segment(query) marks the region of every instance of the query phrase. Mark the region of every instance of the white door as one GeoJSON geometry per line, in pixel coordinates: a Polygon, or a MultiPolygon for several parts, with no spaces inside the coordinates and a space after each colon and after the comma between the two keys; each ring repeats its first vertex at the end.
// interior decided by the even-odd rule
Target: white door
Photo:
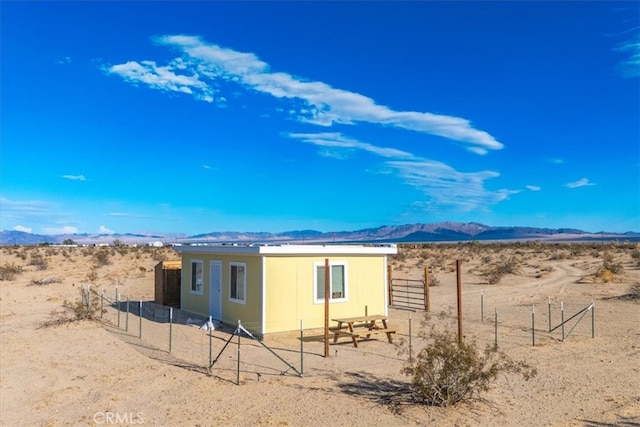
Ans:
{"type": "Polygon", "coordinates": [[[210,272],[209,313],[212,318],[216,320],[221,320],[222,300],[222,261],[210,261],[210,272]]]}

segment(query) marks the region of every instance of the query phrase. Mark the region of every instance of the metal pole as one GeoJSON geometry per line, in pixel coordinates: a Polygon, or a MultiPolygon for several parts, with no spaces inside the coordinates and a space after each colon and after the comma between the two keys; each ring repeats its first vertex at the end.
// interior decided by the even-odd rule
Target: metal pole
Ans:
{"type": "Polygon", "coordinates": [[[169,309],[169,353],[171,353],[172,349],[172,333],[173,313],[173,309],[171,306],[169,309]]]}
{"type": "Polygon", "coordinates": [[[143,337],[142,336],[142,325],[143,309],[143,304],[142,299],[140,299],[139,306],[139,338],[143,337]]]}
{"type": "Polygon", "coordinates": [[[393,306],[393,298],[392,279],[393,281],[392,273],[392,269],[391,265],[387,265],[387,272],[388,292],[388,302],[389,306],[393,306]]]}
{"type": "Polygon", "coordinates": [[[551,332],[551,299],[552,298],[548,297],[548,332],[551,332]]]}
{"type": "Polygon", "coordinates": [[[329,260],[327,257],[325,260],[324,297],[325,301],[324,302],[324,356],[325,358],[329,357],[329,301],[330,273],[329,260]]]}
{"type": "Polygon", "coordinates": [[[409,361],[412,362],[412,322],[411,313],[409,313],[409,361]]]}
{"type": "Polygon", "coordinates": [[[304,342],[303,337],[303,320],[300,320],[300,369],[300,374],[302,377],[303,373],[303,354],[304,356],[303,345],[304,342]]]}
{"type": "Polygon", "coordinates": [[[497,308],[495,309],[494,320],[495,325],[494,336],[494,349],[497,350],[498,348],[498,321],[497,308]]]}
{"type": "Polygon", "coordinates": [[[564,310],[563,301],[561,301],[561,326],[562,336],[562,340],[563,342],[565,338],[564,321],[564,310]]]}
{"type": "Polygon", "coordinates": [[[424,268],[425,284],[425,306],[426,312],[430,312],[430,287],[429,268],[427,267],[424,268]]]}
{"type": "Polygon", "coordinates": [[[592,316],[591,320],[592,326],[592,338],[595,338],[595,307],[593,299],[592,298],[591,308],[592,316]]]}
{"type": "Polygon", "coordinates": [[[535,346],[535,305],[532,305],[532,345],[535,346]]]}
{"type": "Polygon", "coordinates": [[[117,316],[117,325],[119,329],[120,327],[120,309],[119,294],[116,287],[116,298],[117,316]]]}
{"type": "Polygon", "coordinates": [[[483,296],[483,292],[481,288],[480,293],[481,311],[481,322],[485,321],[484,320],[484,309],[483,296]]]}
{"type": "Polygon", "coordinates": [[[241,324],[240,320],[238,320],[237,341],[237,380],[236,382],[238,386],[240,383],[240,332],[240,328],[241,324]]]}
{"type": "Polygon", "coordinates": [[[460,260],[456,260],[456,267],[457,273],[456,271],[457,287],[457,300],[458,322],[458,343],[462,343],[463,338],[462,333],[462,307],[461,284],[461,271],[460,260]]]}
{"type": "Polygon", "coordinates": [[[129,309],[130,311],[129,302],[129,296],[127,296],[126,306],[125,323],[126,331],[128,331],[129,319],[129,309]]]}
{"type": "Polygon", "coordinates": [[[368,307],[369,306],[365,305],[365,316],[368,316],[368,307]]]}
{"type": "Polygon", "coordinates": [[[210,327],[209,329],[209,366],[213,365],[212,364],[212,331],[210,327]]]}

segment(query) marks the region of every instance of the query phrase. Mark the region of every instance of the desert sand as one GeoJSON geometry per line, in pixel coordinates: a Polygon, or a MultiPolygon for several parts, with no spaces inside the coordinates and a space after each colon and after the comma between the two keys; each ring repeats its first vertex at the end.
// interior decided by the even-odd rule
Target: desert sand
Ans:
{"type": "Polygon", "coordinates": [[[236,370],[237,344],[234,338],[211,371],[207,371],[210,338],[215,358],[228,340],[234,327],[220,328],[211,333],[186,325],[175,325],[172,353],[167,350],[166,326],[144,321],[141,340],[136,315],[121,319],[110,306],[99,321],[77,321],[46,327],[42,325],[64,315],[63,301],[79,301],[81,286],[87,283],[113,297],[116,288],[131,301],[153,301],[154,287],[153,269],[159,260],[179,258],[171,248],[4,247],[0,253],[0,267],[14,266],[23,269],[10,280],[0,280],[0,426],[116,425],[199,426],[354,426],[358,425],[525,426],[640,425],[640,303],[631,296],[631,286],[640,286],[640,248],[635,244],[550,244],[524,243],[403,246],[391,262],[394,278],[422,279],[425,266],[430,268],[431,313],[448,312],[447,321],[455,325],[456,299],[456,259],[461,265],[464,340],[475,340],[480,347],[494,344],[495,313],[499,320],[498,347],[513,359],[525,361],[536,368],[539,375],[527,381],[517,376],[501,376],[480,399],[446,408],[423,406],[409,399],[409,378],[399,373],[408,355],[399,353],[396,344],[411,337],[414,352],[423,345],[416,335],[424,312],[389,308],[389,324],[399,332],[391,345],[382,337],[353,346],[347,338],[330,345],[330,357],[325,358],[321,331],[304,331],[302,357],[298,331],[266,337],[263,342],[304,375],[300,376],[254,340],[241,337],[242,361],[239,378],[236,370]],[[548,303],[552,308],[552,326],[559,324],[561,303],[568,318],[593,302],[595,311],[586,311],[579,322],[565,325],[569,336],[562,341],[560,330],[548,333],[548,303]],[[489,271],[504,263],[514,268],[491,285],[489,271]],[[532,340],[531,312],[535,305],[535,347],[532,340]],[[603,271],[605,260],[613,269],[603,271]]]}

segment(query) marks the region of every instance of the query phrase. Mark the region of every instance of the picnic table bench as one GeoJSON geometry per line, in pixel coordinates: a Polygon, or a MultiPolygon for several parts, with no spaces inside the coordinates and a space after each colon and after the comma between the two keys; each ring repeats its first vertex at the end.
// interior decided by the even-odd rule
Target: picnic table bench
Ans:
{"type": "Polygon", "coordinates": [[[329,329],[334,333],[334,343],[338,341],[338,338],[342,335],[351,337],[354,347],[358,348],[358,338],[364,338],[368,339],[373,335],[386,334],[389,343],[392,343],[392,334],[396,334],[396,330],[388,328],[387,323],[387,317],[383,315],[372,315],[370,316],[364,316],[332,319],[332,321],[337,322],[337,326],[329,329]]]}

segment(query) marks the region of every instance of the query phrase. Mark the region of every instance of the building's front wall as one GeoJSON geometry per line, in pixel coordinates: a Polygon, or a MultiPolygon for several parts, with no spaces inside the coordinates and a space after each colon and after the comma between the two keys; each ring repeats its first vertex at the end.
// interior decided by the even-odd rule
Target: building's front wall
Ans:
{"type": "Polygon", "coordinates": [[[260,331],[262,322],[262,256],[258,255],[235,254],[193,253],[183,251],[182,260],[181,308],[187,311],[207,316],[212,315],[210,311],[210,300],[211,284],[210,265],[211,261],[221,261],[221,316],[220,320],[226,323],[236,324],[239,319],[247,329],[260,331]],[[246,290],[244,304],[230,299],[231,268],[233,264],[246,265],[246,290]],[[192,263],[195,259],[203,262],[203,278],[202,295],[192,292],[192,263]]]}
{"type": "Polygon", "coordinates": [[[324,265],[325,259],[329,259],[330,264],[346,266],[346,296],[344,300],[331,302],[329,310],[329,318],[360,316],[366,314],[387,314],[386,297],[386,257],[382,255],[336,255],[334,256],[267,256],[265,267],[265,318],[264,333],[295,330],[299,328],[301,319],[305,329],[324,327],[324,302],[315,298],[314,270],[316,265],[324,265]]]}

